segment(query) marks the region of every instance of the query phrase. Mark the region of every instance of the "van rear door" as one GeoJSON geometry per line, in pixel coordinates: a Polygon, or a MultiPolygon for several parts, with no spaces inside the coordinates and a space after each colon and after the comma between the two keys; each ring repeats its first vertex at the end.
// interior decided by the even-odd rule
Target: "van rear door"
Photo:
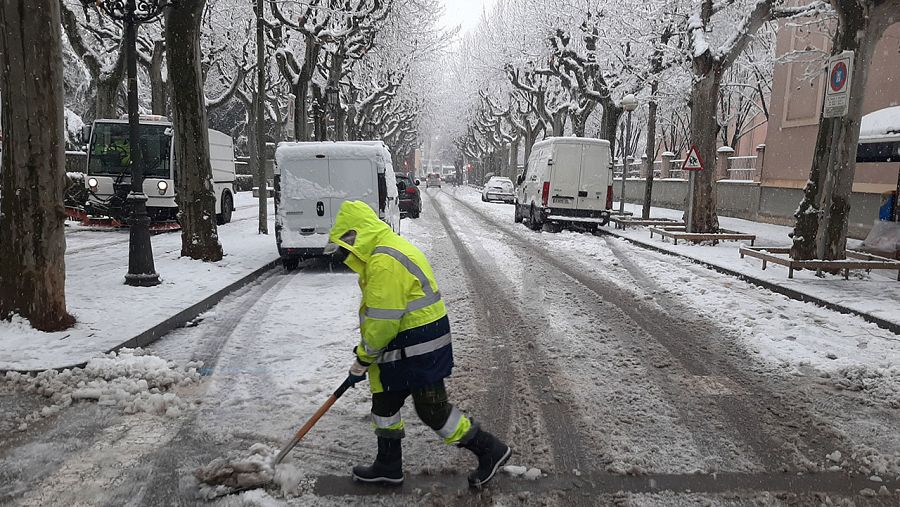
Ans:
{"type": "Polygon", "coordinates": [[[606,201],[609,172],[608,150],[605,145],[593,144],[585,144],[583,147],[579,186],[577,196],[577,208],[585,210],[606,210],[606,201]]]}
{"type": "Polygon", "coordinates": [[[295,161],[280,166],[280,209],[282,210],[283,228],[303,234],[328,233],[333,221],[329,196],[332,192],[329,174],[329,160],[323,156],[320,158],[313,158],[295,161]]]}
{"type": "Polygon", "coordinates": [[[564,208],[571,209],[576,208],[576,198],[578,194],[580,173],[580,166],[582,162],[582,146],[578,144],[561,143],[553,145],[550,185],[550,197],[547,204],[553,208],[564,208]]]}
{"type": "Polygon", "coordinates": [[[342,201],[357,200],[367,203],[375,210],[379,210],[377,171],[374,158],[370,159],[366,158],[331,158],[330,163],[330,182],[331,186],[330,199],[330,208],[332,216],[336,216],[339,211],[342,201]]]}

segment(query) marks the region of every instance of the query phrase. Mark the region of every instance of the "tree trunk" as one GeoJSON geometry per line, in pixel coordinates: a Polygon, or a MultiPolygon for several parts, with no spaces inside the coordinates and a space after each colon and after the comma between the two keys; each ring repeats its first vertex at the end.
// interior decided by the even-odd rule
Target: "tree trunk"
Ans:
{"type": "Polygon", "coordinates": [[[511,142],[509,149],[509,153],[508,166],[510,169],[511,178],[514,182],[518,174],[518,156],[520,147],[521,137],[517,135],[511,142]]]}
{"type": "Polygon", "coordinates": [[[610,153],[614,158],[616,151],[616,134],[619,121],[624,109],[616,105],[610,97],[600,103],[603,109],[601,120],[601,125],[599,134],[599,138],[608,140],[610,144],[610,153]]]}
{"type": "Polygon", "coordinates": [[[644,200],[642,210],[642,218],[646,220],[650,218],[650,214],[652,202],[652,190],[654,179],[654,163],[656,155],[656,130],[658,106],[656,99],[658,88],[658,82],[654,81],[651,85],[651,99],[648,105],[647,137],[646,140],[646,160],[649,165],[646,178],[644,200]]]}
{"type": "Polygon", "coordinates": [[[205,100],[203,89],[201,65],[200,36],[202,14],[206,0],[181,0],[168,9],[166,19],[166,38],[169,42],[167,60],[170,78],[173,84],[173,119],[177,186],[176,200],[178,205],[182,241],[181,256],[215,263],[223,258],[223,251],[217,235],[216,214],[216,197],[212,182],[205,100]]]}
{"type": "Polygon", "coordinates": [[[60,7],[57,0],[9,0],[0,4],[0,54],[4,70],[0,75],[2,102],[3,157],[0,178],[4,191],[0,200],[0,318],[8,319],[17,314],[29,321],[34,328],[47,332],[65,329],[74,324],[74,319],[66,310],[65,287],[65,246],[63,201],[65,188],[65,128],[60,7]]]}
{"type": "Polygon", "coordinates": [[[315,37],[307,36],[306,41],[305,58],[296,83],[294,84],[295,104],[294,124],[295,140],[300,141],[308,141],[310,137],[309,134],[309,120],[308,116],[309,98],[309,84],[317,65],[319,54],[321,49],[321,45],[315,41],[315,37]]]}
{"type": "Polygon", "coordinates": [[[716,209],[715,164],[717,139],[719,128],[717,117],[717,103],[720,89],[722,70],[717,62],[710,65],[706,72],[695,72],[691,98],[691,144],[696,145],[705,170],[695,172],[693,180],[693,219],[691,232],[708,233],[717,232],[719,227],[716,209]]]}
{"type": "Polygon", "coordinates": [[[845,258],[851,194],[854,179],[858,139],[869,70],[876,46],[887,28],[900,20],[900,0],[872,0],[861,2],[846,0],[832,0],[832,5],[838,15],[839,26],[833,40],[832,55],[847,50],[855,51],[854,57],[848,113],[844,117],[820,122],[813,164],[803,198],[794,216],[797,220],[793,233],[792,258],[799,260],[817,258],[832,260],[845,258]]]}
{"type": "MultiPolygon", "coordinates": [[[[165,41],[159,40],[155,40],[154,44],[149,73],[151,92],[151,110],[153,115],[166,115],[168,102],[167,91],[167,85],[162,72],[163,59],[165,54],[165,41]]],[[[174,75],[170,72],[169,75],[174,75]]]]}
{"type": "Polygon", "coordinates": [[[819,127],[811,172],[804,190],[804,197],[794,214],[796,220],[792,236],[791,257],[796,260],[807,260],[816,258],[816,240],[818,231],[820,191],[824,184],[825,169],[830,155],[829,145],[831,141],[833,130],[840,122],[836,119],[826,121],[822,121],[819,127]]]}
{"type": "Polygon", "coordinates": [[[256,0],[255,6],[256,14],[257,79],[257,85],[254,108],[256,128],[255,135],[257,146],[258,165],[257,180],[259,200],[259,211],[258,234],[268,234],[267,204],[268,190],[266,165],[265,132],[265,84],[266,80],[265,67],[264,14],[263,0],[256,0]]]}
{"type": "Polygon", "coordinates": [[[94,115],[95,119],[115,119],[119,117],[117,108],[118,102],[118,94],[124,75],[119,74],[96,80],[96,95],[94,115]]]}

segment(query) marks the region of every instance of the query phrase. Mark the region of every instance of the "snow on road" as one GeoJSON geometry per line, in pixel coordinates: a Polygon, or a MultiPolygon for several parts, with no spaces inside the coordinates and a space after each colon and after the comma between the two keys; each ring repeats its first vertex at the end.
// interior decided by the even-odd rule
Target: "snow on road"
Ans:
{"type": "MultiPolygon", "coordinates": [[[[37,332],[21,319],[0,323],[0,370],[12,369],[25,370],[64,367],[81,363],[124,342],[277,258],[274,235],[257,235],[256,210],[245,194],[239,194],[232,223],[219,227],[219,234],[226,256],[218,263],[204,263],[180,257],[181,236],[178,232],[154,235],[152,241],[156,269],[162,281],[161,285],[151,288],[134,288],[123,284],[128,264],[128,232],[115,230],[95,231],[77,227],[67,230],[66,281],[67,306],[78,322],[72,329],[55,333],[37,332]]],[[[273,212],[270,204],[269,213],[271,230],[273,212]]]]}
{"type": "MultiPolygon", "coordinates": [[[[422,218],[402,221],[401,232],[428,255],[451,317],[456,365],[447,387],[452,401],[514,447],[510,469],[483,493],[468,493],[462,473],[474,463],[467,451],[442,445],[407,405],[404,459],[408,485],[388,492],[350,483],[349,468],[375,457],[367,388],[350,389],[288,457],[281,484],[216,500],[210,505],[591,505],[621,503],[637,505],[739,505],[780,503],[786,488],[801,503],[850,501],[858,505],[895,505],[900,495],[900,423],[896,377],[897,337],[858,319],[780,297],[726,276],[612,239],[575,233],[539,234],[513,223],[511,206],[483,203],[471,189],[426,190],[422,218]]],[[[187,372],[201,361],[198,380],[171,383],[166,392],[179,397],[179,414],[124,414],[122,407],[100,406],[91,399],[78,400],[0,441],[0,504],[193,505],[202,502],[192,470],[217,458],[280,447],[345,377],[357,336],[357,275],[323,262],[309,262],[298,272],[275,271],[232,295],[190,327],[176,331],[147,349],[146,361],[187,372]]],[[[0,429],[12,428],[49,402],[10,382],[0,382],[0,429]]]]}

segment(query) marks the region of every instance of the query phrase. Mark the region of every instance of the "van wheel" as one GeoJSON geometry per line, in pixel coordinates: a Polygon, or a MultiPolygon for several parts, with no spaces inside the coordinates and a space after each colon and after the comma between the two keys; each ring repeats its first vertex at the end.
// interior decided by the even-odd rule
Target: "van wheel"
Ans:
{"type": "Polygon", "coordinates": [[[234,208],[233,204],[233,200],[229,191],[222,194],[221,213],[217,214],[217,225],[223,225],[231,222],[234,208]]]}
{"type": "Polygon", "coordinates": [[[282,257],[282,265],[286,271],[292,271],[297,269],[299,265],[300,259],[296,257],[282,257]]]}
{"type": "Polygon", "coordinates": [[[517,203],[515,204],[514,219],[515,223],[521,223],[523,222],[523,218],[520,207],[517,203]]]}

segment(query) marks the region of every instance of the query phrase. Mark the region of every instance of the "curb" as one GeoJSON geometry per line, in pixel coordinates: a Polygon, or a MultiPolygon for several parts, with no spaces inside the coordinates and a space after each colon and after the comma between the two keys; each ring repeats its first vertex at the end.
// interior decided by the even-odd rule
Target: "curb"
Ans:
{"type": "Polygon", "coordinates": [[[781,285],[742,273],[679,253],[670,251],[660,247],[618,234],[610,230],[598,229],[597,234],[620,238],[640,247],[657,252],[687,260],[723,274],[729,275],[744,281],[801,302],[812,303],[843,314],[854,315],[900,336],[900,324],[892,322],[870,314],[819,298],[781,285]]]}
{"type": "MultiPolygon", "coordinates": [[[[105,353],[117,351],[123,348],[134,348],[143,347],[153,343],[172,331],[183,327],[201,314],[212,308],[228,295],[246,286],[255,281],[263,275],[277,266],[280,262],[280,258],[268,263],[174,315],[120,344],[106,351],[105,353]]],[[[33,374],[48,370],[54,370],[61,371],[67,369],[85,368],[87,361],[73,365],[34,370],[0,369],[0,376],[9,371],[24,374],[33,374]]]]}

